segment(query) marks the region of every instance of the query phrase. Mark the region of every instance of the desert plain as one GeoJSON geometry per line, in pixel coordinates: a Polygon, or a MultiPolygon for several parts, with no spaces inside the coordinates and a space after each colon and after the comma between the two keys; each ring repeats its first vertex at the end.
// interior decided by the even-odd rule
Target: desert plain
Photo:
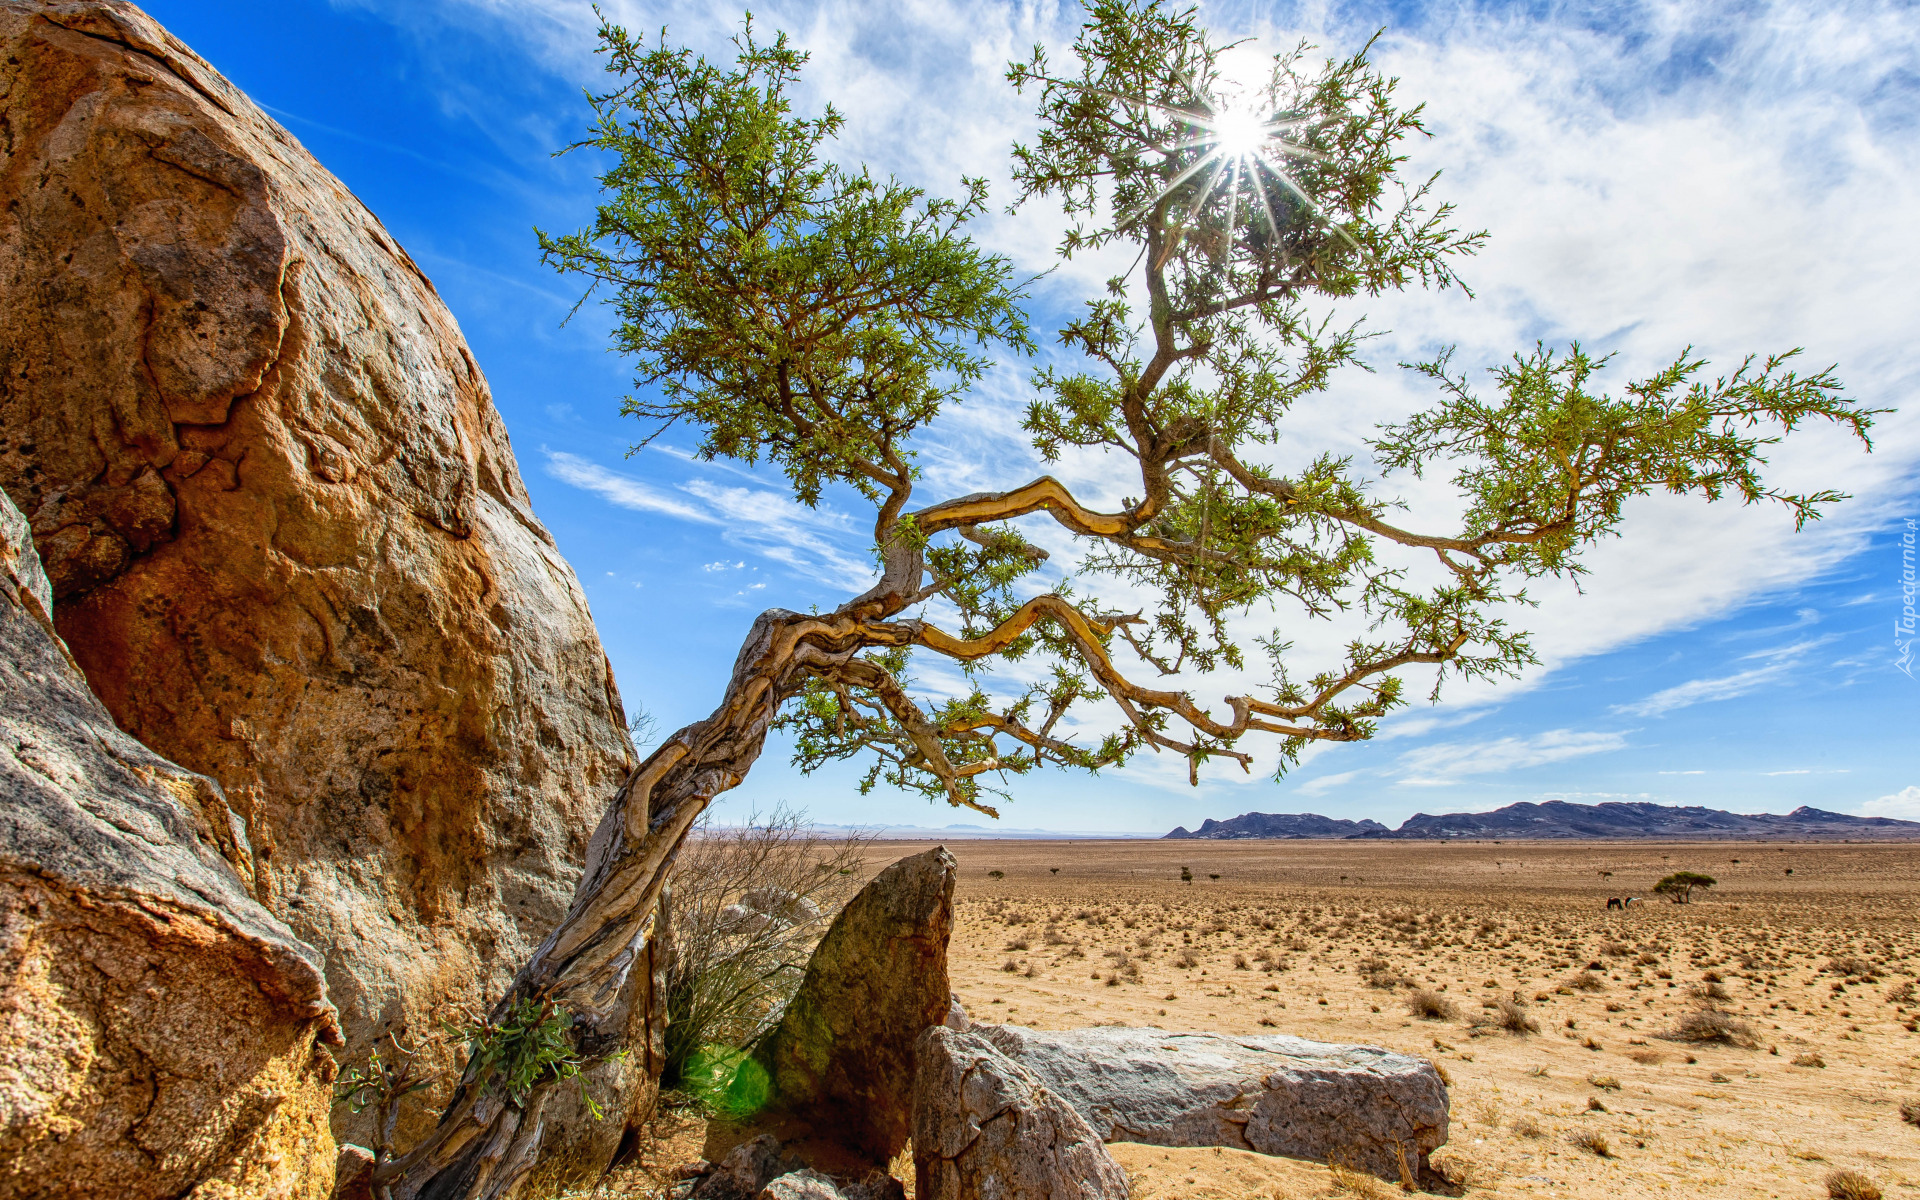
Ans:
{"type": "MultiPolygon", "coordinates": [[[[1854,1172],[1889,1197],[1920,1193],[1920,996],[1920,846],[1891,844],[1241,841],[946,841],[960,868],[951,956],[952,986],[974,1019],[1058,1029],[1112,1023],[1375,1044],[1433,1060],[1451,1084],[1450,1140],[1434,1158],[1460,1195],[1610,1199],[1645,1196],[1826,1198],[1835,1172],[1854,1172]],[[1658,878],[1681,869],[1712,875],[1719,884],[1683,906],[1648,895],[1658,878]],[[1608,897],[1643,897],[1623,910],[1608,910],[1608,897]]],[[[1139,1200],[1259,1200],[1396,1194],[1395,1186],[1316,1165],[1235,1151],[1113,1145],[1139,1200]]],[[[609,1182],[637,1196],[699,1144],[697,1122],[669,1117],[642,1164],[609,1182]]],[[[883,840],[870,847],[873,869],[934,844],[883,840]]]]}

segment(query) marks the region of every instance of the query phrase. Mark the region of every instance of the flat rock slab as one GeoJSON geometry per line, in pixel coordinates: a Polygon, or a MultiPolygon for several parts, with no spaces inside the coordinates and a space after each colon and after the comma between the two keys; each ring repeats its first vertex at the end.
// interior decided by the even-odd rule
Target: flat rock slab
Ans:
{"type": "Polygon", "coordinates": [[[1153,1028],[1102,1027],[1058,1032],[977,1024],[974,1029],[1069,1103],[1107,1140],[1175,1146],[1221,1146],[1344,1165],[1396,1181],[1402,1178],[1402,1160],[1416,1179],[1427,1169],[1427,1156],[1447,1139],[1449,1107],[1446,1088],[1431,1062],[1376,1047],[1318,1042],[1284,1035],[1242,1037],[1209,1033],[1173,1033],[1153,1028]]]}

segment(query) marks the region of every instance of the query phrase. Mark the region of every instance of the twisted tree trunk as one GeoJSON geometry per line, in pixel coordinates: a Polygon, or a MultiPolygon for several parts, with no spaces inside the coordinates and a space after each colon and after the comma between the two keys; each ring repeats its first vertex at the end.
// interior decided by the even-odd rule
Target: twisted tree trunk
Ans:
{"type": "MultiPolygon", "coordinates": [[[[736,662],[724,699],[711,716],[678,731],[644,760],[616,793],[590,844],[586,869],[568,914],[540,945],[490,1015],[497,1022],[523,997],[547,1001],[572,1014],[575,1049],[589,1060],[620,1051],[642,981],[637,975],[660,896],[685,836],[714,797],[740,783],[762,752],[766,735],[781,703],[811,674],[840,670],[872,637],[865,618],[894,606],[878,599],[882,586],[831,615],[811,616],[775,609],[758,616],[736,662]]],[[[546,1077],[518,1104],[470,1067],[434,1133],[407,1153],[380,1166],[374,1172],[375,1193],[393,1200],[487,1200],[508,1196],[535,1165],[543,1133],[543,1108],[559,1080],[546,1077]]]]}

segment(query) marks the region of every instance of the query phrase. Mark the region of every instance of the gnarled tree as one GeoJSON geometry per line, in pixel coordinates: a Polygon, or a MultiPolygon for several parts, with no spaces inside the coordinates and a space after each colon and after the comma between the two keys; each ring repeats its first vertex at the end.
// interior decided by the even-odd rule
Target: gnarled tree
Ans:
{"type": "MultiPolygon", "coordinates": [[[[1327,455],[1288,475],[1262,462],[1295,403],[1356,362],[1359,332],[1313,316],[1316,301],[1448,285],[1482,235],[1458,232],[1426,182],[1402,183],[1403,143],[1424,130],[1363,53],[1312,70],[1301,53],[1274,58],[1269,77],[1241,93],[1222,75],[1222,50],[1186,11],[1099,0],[1061,73],[1037,50],[1008,80],[1039,99],[1040,134],[1013,152],[1021,200],[1055,197],[1078,223],[1059,248],[1065,257],[1118,247],[1133,263],[1058,334],[1075,366],[1037,370],[1025,425],[1042,456],[1104,454],[1133,496],[1103,509],[1046,475],[1005,491],[923,496],[913,442],[1003,355],[1032,349],[1013,266],[972,243],[966,228],[987,202],[979,180],[953,201],[824,160],[841,115],[797,116],[788,99],[805,55],[743,33],[732,65],[601,29],[613,90],[593,97],[598,122],[584,145],[611,155],[597,220],[581,233],[541,239],[549,263],[590,280],[621,318],[614,341],[636,363],[639,388],[625,410],[650,426],[697,432],[702,456],[777,465],[806,505],[834,490],[871,505],[878,580],[830,612],[765,611],[751,625],[719,708],[663,740],[611,801],[570,912],[522,970],[499,1011],[532,997],[570,1015],[575,1046],[586,1058],[617,1051],[628,1022],[629,972],[684,834],[715,796],[741,783],[776,725],[793,731],[801,767],[868,755],[877,781],[992,814],[997,788],[1043,765],[1096,771],[1145,749],[1248,766],[1264,744],[1281,770],[1310,742],[1363,740],[1402,699],[1408,667],[1467,677],[1511,674],[1533,660],[1525,636],[1500,616],[1530,579],[1580,572],[1582,550],[1620,529],[1627,501],[1654,491],[1782,502],[1802,522],[1838,493],[1785,494],[1762,481],[1765,447],[1806,420],[1834,421],[1865,441],[1872,414],[1850,404],[1830,372],[1799,376],[1783,354],[1713,377],[1691,355],[1611,396],[1596,387],[1605,360],[1537,347],[1498,369],[1483,396],[1443,358],[1417,367],[1438,385],[1435,405],[1371,442],[1385,471],[1450,470],[1465,516],[1444,529],[1420,529],[1347,461],[1327,455]],[[1238,629],[1271,611],[1284,626],[1258,642],[1273,678],[1259,693],[1197,699],[1186,683],[1246,663],[1238,629]],[[1293,672],[1285,623],[1346,612],[1365,622],[1340,661],[1293,672]],[[906,673],[912,654],[943,656],[966,669],[968,694],[923,700],[906,673]],[[1053,521],[1079,550],[1073,588],[1021,528],[1053,521]],[[1375,556],[1385,542],[1438,564],[1430,587],[1375,556]],[[1126,612],[1100,598],[1107,586],[1154,597],[1150,611],[1126,612]],[[1089,740],[1073,731],[1105,714],[1113,724],[1089,740]]],[[[534,1158],[547,1082],[517,1100],[471,1069],[435,1135],[379,1172],[394,1196],[500,1196],[534,1158]]]]}

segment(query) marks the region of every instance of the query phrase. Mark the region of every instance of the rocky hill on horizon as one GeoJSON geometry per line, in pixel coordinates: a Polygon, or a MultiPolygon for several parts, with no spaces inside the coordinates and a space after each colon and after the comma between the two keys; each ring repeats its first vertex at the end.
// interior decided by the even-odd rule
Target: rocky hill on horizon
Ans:
{"type": "Polygon", "coordinates": [[[1254,839],[1259,838],[1300,839],[1342,838],[1390,833],[1387,827],[1369,819],[1357,821],[1325,817],[1317,814],[1275,814],[1251,812],[1225,821],[1204,820],[1197,831],[1190,832],[1184,827],[1178,827],[1164,837],[1168,839],[1196,838],[1209,839],[1254,839]]]}
{"type": "Polygon", "coordinates": [[[1544,803],[1520,802],[1487,813],[1416,814],[1394,830],[1371,820],[1354,821],[1309,814],[1248,813],[1225,821],[1205,820],[1196,832],[1179,826],[1164,837],[1170,839],[1325,838],[1398,840],[1472,838],[1504,840],[1662,838],[1682,839],[1879,840],[1920,839],[1920,822],[1845,814],[1803,806],[1787,814],[1742,814],[1696,806],[1673,806],[1644,802],[1606,802],[1595,806],[1550,800],[1544,803]]]}

